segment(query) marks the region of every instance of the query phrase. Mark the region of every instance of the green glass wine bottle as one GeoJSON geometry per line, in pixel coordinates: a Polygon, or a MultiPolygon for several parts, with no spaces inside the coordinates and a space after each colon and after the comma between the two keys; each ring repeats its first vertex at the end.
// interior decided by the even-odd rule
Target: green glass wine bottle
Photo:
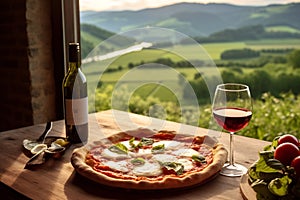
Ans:
{"type": "Polygon", "coordinates": [[[71,143],[86,143],[88,139],[88,106],[87,83],[86,78],[80,68],[81,64],[80,47],[79,43],[69,43],[69,54],[68,71],[63,81],[64,110],[66,132],[66,136],[71,143]]]}

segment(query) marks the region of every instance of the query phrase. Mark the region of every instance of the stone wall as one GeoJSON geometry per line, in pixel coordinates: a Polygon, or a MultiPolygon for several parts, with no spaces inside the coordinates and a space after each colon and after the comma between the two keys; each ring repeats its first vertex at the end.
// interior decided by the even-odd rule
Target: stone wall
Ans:
{"type": "Polygon", "coordinates": [[[42,123],[55,118],[55,92],[54,73],[53,66],[52,43],[52,37],[51,8],[51,1],[31,0],[27,0],[27,10],[26,14],[27,26],[28,45],[29,69],[31,77],[31,100],[33,112],[33,124],[42,123]]]}

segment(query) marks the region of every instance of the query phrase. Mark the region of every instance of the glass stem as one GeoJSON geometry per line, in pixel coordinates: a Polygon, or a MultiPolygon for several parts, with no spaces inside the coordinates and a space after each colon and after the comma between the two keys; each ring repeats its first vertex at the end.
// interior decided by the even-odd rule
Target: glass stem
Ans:
{"type": "Polygon", "coordinates": [[[230,165],[234,165],[234,151],[233,138],[234,132],[230,132],[230,156],[229,154],[230,158],[229,163],[230,165]]]}

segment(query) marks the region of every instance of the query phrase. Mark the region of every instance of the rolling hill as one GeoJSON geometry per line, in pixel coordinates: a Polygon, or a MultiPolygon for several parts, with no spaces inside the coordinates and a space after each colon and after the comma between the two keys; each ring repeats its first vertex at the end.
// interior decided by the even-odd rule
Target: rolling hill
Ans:
{"type": "Polygon", "coordinates": [[[94,11],[82,11],[80,19],[82,23],[92,24],[112,32],[121,32],[136,28],[151,26],[167,28],[173,29],[191,36],[206,36],[219,31],[230,28],[234,29],[252,25],[275,26],[281,26],[290,27],[296,29],[300,29],[300,3],[295,3],[278,5],[260,6],[240,6],[228,4],[220,4],[212,3],[208,4],[190,3],[180,3],[158,8],[145,9],[136,11],[104,11],[100,12],[94,11]]]}
{"type": "Polygon", "coordinates": [[[81,43],[82,51],[81,49],[82,57],[84,58],[98,45],[101,43],[101,51],[102,53],[114,51],[116,47],[117,48],[124,46],[124,45],[133,43],[135,40],[131,38],[121,35],[116,36],[115,33],[105,30],[94,25],[88,24],[82,24],[80,25],[81,33],[81,43]],[[115,37],[114,38],[113,40],[106,40],[111,37],[115,37]]]}

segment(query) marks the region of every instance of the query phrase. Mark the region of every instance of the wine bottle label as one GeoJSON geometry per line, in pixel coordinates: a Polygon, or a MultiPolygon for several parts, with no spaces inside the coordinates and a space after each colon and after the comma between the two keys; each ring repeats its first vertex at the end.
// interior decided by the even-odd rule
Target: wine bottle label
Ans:
{"type": "Polygon", "coordinates": [[[65,99],[65,112],[66,124],[69,125],[77,125],[86,124],[88,121],[88,99],[86,96],[85,98],[77,99],[65,99]]]}

